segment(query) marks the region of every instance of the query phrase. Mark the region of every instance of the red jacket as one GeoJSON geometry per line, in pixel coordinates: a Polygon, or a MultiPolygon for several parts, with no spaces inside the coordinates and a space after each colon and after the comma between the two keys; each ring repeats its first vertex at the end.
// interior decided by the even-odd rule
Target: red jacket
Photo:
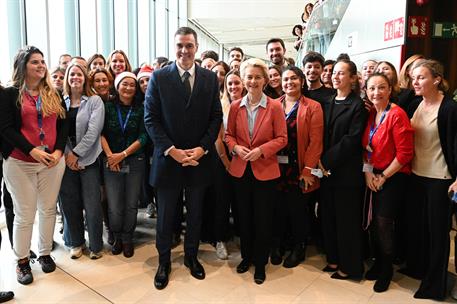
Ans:
{"type": "MultiPolygon", "coordinates": [[[[255,178],[262,181],[270,180],[280,177],[280,171],[276,153],[284,147],[287,143],[287,130],[285,118],[281,104],[276,100],[267,97],[267,108],[259,107],[254,127],[252,141],[249,136],[249,132],[246,107],[240,107],[241,99],[236,101],[232,102],[229,113],[225,140],[228,146],[229,151],[233,151],[235,145],[242,145],[252,150],[257,147],[261,148],[262,153],[261,157],[255,161],[251,162],[251,167],[255,178]]],[[[235,177],[242,177],[246,168],[247,162],[242,159],[238,156],[234,155],[230,164],[229,173],[235,177]]]]}
{"type": "MultiPolygon", "coordinates": [[[[411,163],[414,153],[414,131],[411,126],[407,114],[398,106],[393,103],[384,120],[378,128],[372,139],[372,150],[370,162],[375,169],[383,170],[388,167],[395,157],[403,166],[398,172],[411,173],[411,163]]],[[[370,129],[376,116],[376,111],[374,108],[370,114],[364,134],[362,138],[362,144],[365,149],[369,140],[370,129]]],[[[366,159],[369,153],[365,150],[364,155],[366,159]]]]}
{"type": "MultiPolygon", "coordinates": [[[[311,170],[306,168],[317,168],[318,163],[323,150],[323,136],[324,124],[323,111],[320,104],[315,100],[302,96],[299,102],[297,117],[297,147],[299,172],[304,176],[311,176],[311,170]]],[[[309,187],[305,192],[311,192],[320,187],[319,178],[315,177],[313,186],[309,187]]],[[[285,96],[279,98],[280,103],[284,100],[285,96]]]]}

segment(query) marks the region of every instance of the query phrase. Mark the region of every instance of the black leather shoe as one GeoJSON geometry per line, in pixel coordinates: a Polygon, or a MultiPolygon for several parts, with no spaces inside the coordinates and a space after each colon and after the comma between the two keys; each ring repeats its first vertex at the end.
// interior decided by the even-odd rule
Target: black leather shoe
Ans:
{"type": "Polygon", "coordinates": [[[111,251],[113,255],[118,255],[123,252],[123,245],[121,240],[115,240],[114,245],[113,243],[111,251]]]}
{"type": "Polygon", "coordinates": [[[196,257],[185,257],[184,260],[184,265],[191,270],[190,271],[190,272],[193,277],[197,279],[202,280],[205,278],[205,272],[203,266],[201,265],[196,257]]]}
{"type": "Polygon", "coordinates": [[[288,268],[293,268],[297,266],[302,262],[305,260],[305,252],[306,248],[303,244],[299,244],[294,247],[294,248],[286,258],[283,263],[283,267],[288,268]]]}
{"type": "Polygon", "coordinates": [[[271,249],[270,258],[270,260],[271,264],[276,265],[280,265],[282,262],[282,257],[280,249],[277,247],[271,249]]]}
{"type": "Polygon", "coordinates": [[[259,284],[263,284],[266,278],[265,269],[265,267],[263,266],[256,266],[255,268],[254,279],[255,283],[261,285],[259,284]]]}
{"type": "Polygon", "coordinates": [[[123,246],[123,253],[124,257],[129,258],[133,256],[134,254],[134,247],[132,243],[124,243],[123,246]]]}
{"type": "Polygon", "coordinates": [[[165,288],[168,284],[169,280],[169,275],[171,271],[171,264],[172,263],[168,262],[167,263],[159,264],[156,274],[154,278],[154,285],[156,289],[161,290],[165,288]]]}
{"type": "Polygon", "coordinates": [[[6,302],[13,299],[14,297],[14,293],[11,291],[7,291],[9,292],[0,292],[0,303],[6,302]]]}
{"type": "Polygon", "coordinates": [[[251,265],[251,262],[247,259],[243,259],[237,267],[236,269],[237,273],[244,273],[248,271],[251,265]]]}

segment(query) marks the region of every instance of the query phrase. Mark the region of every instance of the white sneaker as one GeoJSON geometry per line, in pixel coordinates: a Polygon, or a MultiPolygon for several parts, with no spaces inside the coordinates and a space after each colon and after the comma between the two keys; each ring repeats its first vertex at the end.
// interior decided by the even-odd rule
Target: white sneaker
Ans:
{"type": "Polygon", "coordinates": [[[95,260],[101,258],[103,256],[103,252],[102,251],[98,252],[92,252],[91,250],[89,257],[91,258],[89,259],[95,260]]]}
{"type": "Polygon", "coordinates": [[[224,260],[228,259],[228,254],[225,243],[223,242],[217,242],[216,247],[216,255],[219,259],[224,260]]]}
{"type": "Polygon", "coordinates": [[[81,246],[77,247],[75,247],[70,249],[70,253],[71,259],[77,259],[81,257],[83,253],[83,247],[81,246]]]}

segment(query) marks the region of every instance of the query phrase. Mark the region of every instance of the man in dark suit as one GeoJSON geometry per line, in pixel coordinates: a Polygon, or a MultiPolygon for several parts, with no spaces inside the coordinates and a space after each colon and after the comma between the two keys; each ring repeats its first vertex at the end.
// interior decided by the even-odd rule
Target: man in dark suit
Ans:
{"type": "Polygon", "coordinates": [[[222,122],[222,113],[216,74],[194,64],[194,59],[198,48],[197,35],[193,29],[186,27],[180,27],[175,34],[176,62],[153,73],[149,83],[145,99],[145,126],[154,144],[154,153],[150,176],[150,183],[157,190],[158,211],[156,245],[159,255],[159,266],[153,282],[157,289],[166,288],[171,268],[170,258],[174,221],[178,201],[183,189],[186,197],[187,222],[184,246],[185,255],[183,264],[190,269],[191,275],[198,279],[204,279],[205,275],[204,269],[197,259],[201,223],[202,203],[206,188],[211,182],[211,169],[210,154],[215,153],[214,144],[222,122]]]}

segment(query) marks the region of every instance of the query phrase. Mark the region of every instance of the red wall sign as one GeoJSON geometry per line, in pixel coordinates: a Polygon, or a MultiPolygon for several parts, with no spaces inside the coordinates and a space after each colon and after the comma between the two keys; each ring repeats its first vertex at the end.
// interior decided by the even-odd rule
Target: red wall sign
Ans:
{"type": "Polygon", "coordinates": [[[408,26],[407,30],[408,34],[407,36],[410,38],[423,38],[429,36],[430,27],[429,18],[425,16],[409,16],[408,21],[408,26]]]}
{"type": "Polygon", "coordinates": [[[391,21],[389,21],[385,23],[384,32],[384,41],[387,41],[395,39],[402,38],[404,35],[404,18],[402,17],[391,21]]]}

